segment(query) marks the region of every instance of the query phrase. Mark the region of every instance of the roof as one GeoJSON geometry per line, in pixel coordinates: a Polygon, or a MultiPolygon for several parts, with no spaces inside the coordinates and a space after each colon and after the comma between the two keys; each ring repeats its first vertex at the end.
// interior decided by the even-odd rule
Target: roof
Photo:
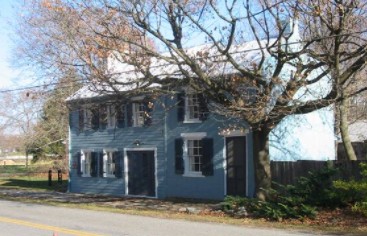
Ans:
{"type": "MultiPolygon", "coordinates": [[[[213,45],[206,44],[186,49],[186,53],[192,57],[197,59],[203,71],[205,71],[209,77],[232,74],[237,72],[233,65],[223,58],[218,51],[213,45]],[[201,61],[199,60],[205,56],[205,60],[201,61]]],[[[255,65],[259,63],[262,57],[261,49],[265,55],[269,55],[266,51],[266,44],[274,43],[275,39],[269,40],[271,41],[265,40],[260,41],[260,46],[258,41],[251,41],[241,44],[232,46],[229,51],[234,60],[243,68],[250,69],[255,69],[255,65]]],[[[139,88],[137,80],[144,78],[144,76],[141,72],[137,72],[132,65],[126,63],[122,63],[121,60],[110,58],[108,64],[108,73],[112,75],[111,79],[117,81],[115,82],[126,84],[114,86],[119,92],[128,91],[139,88]]],[[[150,73],[158,78],[182,78],[183,76],[178,66],[174,63],[170,63],[162,59],[155,58],[151,58],[149,66],[150,73]]],[[[66,99],[69,101],[99,97],[115,94],[115,91],[107,84],[90,84],[86,85],[66,99]]],[[[171,56],[167,53],[163,53],[162,56],[171,56]]],[[[152,87],[159,86],[157,83],[150,86],[152,87]]],[[[190,71],[187,66],[185,67],[190,71]]]]}

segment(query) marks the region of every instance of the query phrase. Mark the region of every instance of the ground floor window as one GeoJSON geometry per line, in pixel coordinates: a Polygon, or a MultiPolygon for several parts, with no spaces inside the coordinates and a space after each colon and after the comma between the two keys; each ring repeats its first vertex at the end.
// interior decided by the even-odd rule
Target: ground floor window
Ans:
{"type": "Polygon", "coordinates": [[[201,140],[187,140],[187,154],[188,156],[187,160],[189,161],[189,170],[190,172],[194,172],[201,173],[202,169],[202,144],[201,140]]]}
{"type": "Polygon", "coordinates": [[[81,153],[81,169],[82,177],[91,177],[92,167],[92,153],[91,151],[83,150],[81,153]]]}
{"type": "Polygon", "coordinates": [[[115,176],[116,166],[116,151],[112,150],[104,150],[103,155],[103,160],[104,172],[103,177],[117,177],[115,176]]]}
{"type": "Polygon", "coordinates": [[[203,146],[202,139],[206,137],[206,133],[204,132],[200,132],[196,133],[182,133],[181,136],[183,139],[183,149],[184,175],[186,176],[195,177],[204,176],[202,175],[203,165],[203,146]]]}
{"type": "Polygon", "coordinates": [[[79,152],[76,160],[78,163],[78,175],[82,177],[88,177],[111,178],[121,178],[123,173],[123,152],[116,149],[106,148],[95,150],[89,150],[83,149],[79,152]]]}

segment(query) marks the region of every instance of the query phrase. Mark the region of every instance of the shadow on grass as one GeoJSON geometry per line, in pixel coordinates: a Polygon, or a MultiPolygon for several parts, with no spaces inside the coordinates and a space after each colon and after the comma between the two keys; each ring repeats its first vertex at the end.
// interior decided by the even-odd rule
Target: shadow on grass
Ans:
{"type": "Polygon", "coordinates": [[[2,179],[0,183],[0,186],[6,187],[23,188],[41,190],[55,191],[62,192],[66,192],[67,190],[67,180],[64,180],[60,183],[56,182],[58,181],[53,181],[50,187],[47,179],[34,179],[28,178],[30,179],[24,178],[11,178],[9,179],[2,179]]]}

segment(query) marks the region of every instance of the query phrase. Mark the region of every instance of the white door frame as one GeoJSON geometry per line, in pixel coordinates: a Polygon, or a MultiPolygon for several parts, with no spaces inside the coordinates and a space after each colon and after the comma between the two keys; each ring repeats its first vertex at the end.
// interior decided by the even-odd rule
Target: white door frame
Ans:
{"type": "Polygon", "coordinates": [[[142,197],[151,198],[157,198],[157,189],[158,185],[157,178],[157,148],[155,147],[150,147],[152,148],[146,147],[142,148],[138,147],[140,148],[124,148],[124,173],[125,191],[125,195],[130,196],[142,197]],[[155,196],[136,195],[129,195],[128,182],[128,159],[127,152],[130,151],[153,151],[154,153],[154,161],[155,167],[154,171],[155,183],[155,196]]]}

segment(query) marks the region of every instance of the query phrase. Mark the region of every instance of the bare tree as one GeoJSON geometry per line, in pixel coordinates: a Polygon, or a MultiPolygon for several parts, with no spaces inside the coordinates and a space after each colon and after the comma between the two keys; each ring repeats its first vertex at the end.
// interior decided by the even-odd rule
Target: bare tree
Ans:
{"type": "Polygon", "coordinates": [[[269,135],[273,128],[285,117],[295,114],[304,114],[330,105],[345,98],[343,87],[350,81],[354,74],[363,68],[367,57],[365,33],[354,26],[366,20],[366,3],[361,0],[263,0],[256,2],[248,0],[215,1],[211,0],[197,0],[189,1],[173,0],[131,1],[119,0],[79,1],[57,0],[39,1],[33,0],[32,17],[23,19],[28,28],[32,28],[34,20],[38,34],[31,33],[36,39],[30,42],[42,42],[42,51],[27,51],[29,58],[37,57],[36,62],[50,64],[59,70],[68,66],[76,67],[86,80],[102,89],[108,84],[108,91],[119,91],[120,86],[131,86],[128,94],[149,92],[170,93],[179,86],[186,85],[203,94],[210,100],[210,111],[242,119],[251,126],[254,140],[254,156],[256,171],[257,197],[264,199],[266,195],[266,189],[270,188],[271,180],[269,157],[269,135]],[[100,61],[107,57],[128,66],[122,72],[111,66],[107,70],[100,61]],[[311,95],[313,88],[324,85],[321,92],[306,99],[299,93],[311,95]],[[187,50],[193,40],[200,41],[206,45],[187,50]],[[252,48],[241,49],[241,44],[250,41],[256,42],[252,48]],[[300,29],[304,32],[303,38],[297,37],[298,21],[300,29]],[[255,91],[249,100],[247,87],[255,91]],[[150,86],[156,83],[163,85],[154,89],[150,86]],[[45,27],[41,27],[38,16],[45,23],[45,27]],[[256,52],[256,56],[250,57],[251,53],[256,52]]]}
{"type": "Polygon", "coordinates": [[[15,92],[2,94],[0,101],[1,103],[0,117],[1,117],[3,122],[3,126],[6,127],[4,132],[13,135],[17,135],[20,137],[18,141],[23,150],[26,154],[27,159],[25,164],[28,165],[28,150],[33,144],[35,134],[34,130],[41,105],[42,101],[34,94],[29,91],[23,92],[15,92]]]}

